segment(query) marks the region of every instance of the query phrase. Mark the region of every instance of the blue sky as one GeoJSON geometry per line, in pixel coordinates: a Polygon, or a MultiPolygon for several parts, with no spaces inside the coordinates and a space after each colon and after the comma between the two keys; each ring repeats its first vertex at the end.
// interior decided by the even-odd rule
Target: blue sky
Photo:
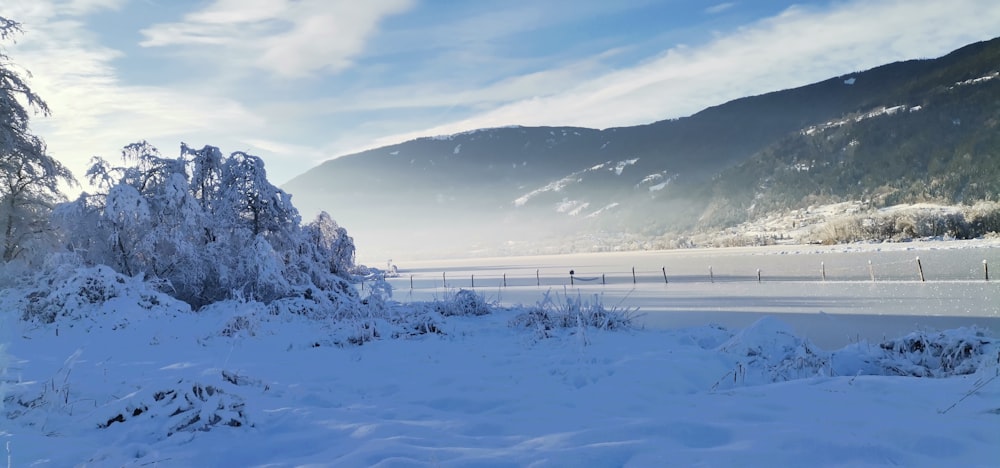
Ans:
{"type": "Polygon", "coordinates": [[[600,128],[631,125],[684,116],[738,97],[793,87],[902,59],[937,57],[965,44],[1000,36],[1000,3],[993,0],[888,0],[788,1],[568,0],[3,0],[0,15],[22,22],[26,33],[5,47],[17,65],[32,72],[31,85],[50,105],[53,116],[35,121],[33,129],[47,140],[51,153],[81,177],[91,155],[114,159],[123,145],[146,138],[167,155],[175,155],[182,140],[193,146],[212,144],[227,152],[241,149],[264,157],[271,179],[279,184],[332,157],[418,137],[505,125],[573,125],[600,128]]]}

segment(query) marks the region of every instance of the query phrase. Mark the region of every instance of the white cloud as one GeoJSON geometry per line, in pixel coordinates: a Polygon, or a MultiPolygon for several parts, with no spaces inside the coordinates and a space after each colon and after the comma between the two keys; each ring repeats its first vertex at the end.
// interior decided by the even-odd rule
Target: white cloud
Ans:
{"type": "MultiPolygon", "coordinates": [[[[386,16],[403,12],[412,6],[414,0],[371,0],[363,2],[347,0],[217,0],[204,9],[185,15],[183,22],[157,24],[142,31],[145,38],[141,45],[151,47],[194,45],[224,47],[224,53],[232,59],[235,55],[258,67],[283,77],[298,77],[320,72],[338,72],[350,66],[353,58],[363,51],[366,41],[376,30],[378,23],[386,16]]],[[[204,51],[216,54],[220,52],[207,47],[204,51]]]]}
{"type": "Polygon", "coordinates": [[[474,116],[447,124],[377,139],[373,145],[389,144],[424,135],[447,134],[475,128],[509,125],[576,125],[600,128],[646,123],[667,118],[684,116],[739,97],[799,86],[827,78],[903,59],[939,56],[965,44],[994,37],[1000,22],[1000,3],[992,1],[960,0],[951,2],[895,0],[882,2],[855,1],[835,4],[832,8],[793,7],[779,15],[719,36],[707,44],[692,46],[679,46],[634,67],[622,69],[566,86],[564,90],[541,96],[533,96],[504,104],[474,116]]]}
{"type": "Polygon", "coordinates": [[[705,12],[709,14],[718,14],[728,10],[734,7],[736,3],[727,2],[729,3],[723,3],[714,5],[709,7],[705,9],[705,12]]]}
{"type": "Polygon", "coordinates": [[[58,6],[59,10],[64,14],[77,15],[82,15],[91,13],[96,11],[108,9],[115,10],[123,6],[128,0],[68,0],[58,6]]]}
{"type": "Polygon", "coordinates": [[[285,103],[272,109],[287,114],[306,113],[313,115],[397,109],[441,108],[457,106],[465,106],[473,108],[491,108],[528,97],[550,95],[566,89],[567,84],[578,80],[584,76],[592,76],[608,69],[599,56],[529,73],[507,77],[482,86],[477,86],[449,81],[444,77],[434,81],[409,83],[372,89],[367,89],[334,97],[306,102],[285,103]]]}
{"type": "Polygon", "coordinates": [[[13,60],[32,74],[28,84],[49,104],[52,116],[33,120],[33,129],[47,141],[50,154],[65,164],[78,176],[82,176],[91,157],[97,154],[113,160],[123,145],[142,139],[149,139],[167,154],[183,139],[223,129],[238,128],[249,134],[263,126],[262,120],[234,101],[184,90],[147,86],[129,86],[121,83],[111,62],[121,57],[121,53],[99,45],[76,16],[80,12],[90,12],[99,7],[113,7],[121,2],[78,1],[70,3],[28,0],[14,3],[12,11],[24,25],[25,33],[10,49],[13,60]]]}

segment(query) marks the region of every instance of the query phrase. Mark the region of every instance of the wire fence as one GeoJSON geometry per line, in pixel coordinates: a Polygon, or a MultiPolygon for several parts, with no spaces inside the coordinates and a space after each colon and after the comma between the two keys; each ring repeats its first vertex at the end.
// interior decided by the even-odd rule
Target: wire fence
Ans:
{"type": "Polygon", "coordinates": [[[499,273],[485,273],[481,270],[452,269],[439,272],[431,272],[426,270],[404,271],[395,276],[386,278],[395,290],[416,290],[470,288],[509,288],[569,286],[573,287],[638,285],[643,284],[763,282],[924,282],[963,281],[994,282],[988,260],[960,265],[938,263],[926,270],[924,262],[918,256],[903,260],[888,260],[830,264],[822,260],[811,266],[801,263],[755,267],[744,261],[744,265],[729,264],[719,267],[706,263],[703,268],[693,268],[689,262],[673,270],[665,264],[656,271],[648,267],[604,268],[602,272],[594,268],[559,270],[552,267],[531,269],[515,268],[499,273]]]}

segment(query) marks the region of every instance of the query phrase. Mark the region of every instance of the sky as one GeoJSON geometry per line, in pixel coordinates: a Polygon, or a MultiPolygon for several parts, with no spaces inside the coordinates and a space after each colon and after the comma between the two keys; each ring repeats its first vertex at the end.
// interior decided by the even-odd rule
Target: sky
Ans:
{"type": "Polygon", "coordinates": [[[180,144],[218,146],[225,152],[244,151],[263,157],[271,180],[279,185],[330,158],[424,136],[443,135],[479,128],[513,125],[566,125],[602,128],[633,125],[686,116],[736,98],[794,87],[900,60],[937,57],[966,44],[1000,36],[1000,3],[993,0],[845,0],[825,1],[531,0],[154,0],[2,0],[0,15],[23,23],[24,34],[3,44],[18,70],[31,73],[30,85],[51,107],[50,117],[36,117],[31,129],[46,140],[50,153],[82,178],[92,155],[115,161],[123,145],[146,139],[168,156],[177,155],[180,144]]]}

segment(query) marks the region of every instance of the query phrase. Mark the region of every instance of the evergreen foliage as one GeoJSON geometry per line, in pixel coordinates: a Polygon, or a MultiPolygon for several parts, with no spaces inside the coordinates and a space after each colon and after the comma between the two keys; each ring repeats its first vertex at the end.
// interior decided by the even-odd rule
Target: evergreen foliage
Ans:
{"type": "Polygon", "coordinates": [[[746,161],[724,172],[713,181],[710,205],[701,225],[722,226],[750,220],[762,214],[820,204],[863,199],[872,208],[909,203],[973,204],[979,201],[996,201],[1000,190],[1000,72],[995,59],[1000,53],[1000,43],[995,40],[988,43],[976,44],[938,60],[940,66],[931,73],[915,75],[866,107],[844,115],[840,119],[808,127],[779,139],[746,161]]]}

